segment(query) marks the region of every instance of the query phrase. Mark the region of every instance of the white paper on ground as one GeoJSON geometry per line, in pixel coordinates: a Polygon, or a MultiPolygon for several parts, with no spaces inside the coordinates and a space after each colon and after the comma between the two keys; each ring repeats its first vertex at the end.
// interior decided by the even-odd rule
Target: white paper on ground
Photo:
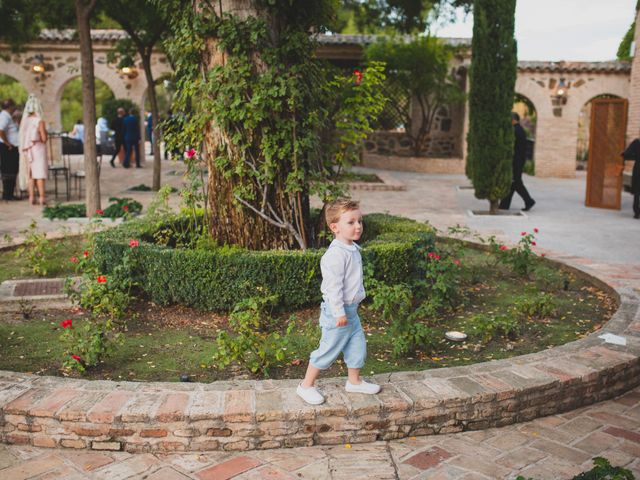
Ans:
{"type": "Polygon", "coordinates": [[[602,339],[607,343],[608,343],[617,345],[626,346],[627,342],[625,338],[621,336],[609,333],[606,333],[598,336],[602,339]]]}

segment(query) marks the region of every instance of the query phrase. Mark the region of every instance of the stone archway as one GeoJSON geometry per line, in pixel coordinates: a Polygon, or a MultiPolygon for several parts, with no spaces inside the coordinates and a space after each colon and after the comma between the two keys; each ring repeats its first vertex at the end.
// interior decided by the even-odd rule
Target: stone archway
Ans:
{"type": "Polygon", "coordinates": [[[20,109],[28,97],[28,90],[19,80],[10,75],[0,73],[0,101],[11,98],[15,101],[20,109]]]}
{"type": "MultiPolygon", "coordinates": [[[[54,112],[54,115],[57,120],[57,124],[60,125],[62,130],[69,131],[69,125],[63,125],[62,119],[63,97],[67,88],[74,82],[79,82],[82,78],[78,75],[67,79],[60,87],[56,95],[56,104],[58,108],[57,112],[54,112]]],[[[106,87],[111,94],[111,96],[115,98],[115,92],[111,86],[100,78],[96,76],[96,88],[101,84],[106,87]]],[[[97,115],[100,116],[101,99],[97,93],[96,100],[96,105],[97,115]]],[[[81,112],[79,117],[81,119],[81,112]]],[[[79,100],[81,101],[81,96],[79,100]]]]}
{"type": "Polygon", "coordinates": [[[535,171],[535,144],[537,120],[537,108],[532,100],[516,91],[514,98],[514,105],[512,110],[520,115],[520,124],[525,130],[529,142],[527,152],[527,161],[531,166],[531,171],[527,170],[528,166],[526,167],[525,171],[533,174],[535,171]]]}

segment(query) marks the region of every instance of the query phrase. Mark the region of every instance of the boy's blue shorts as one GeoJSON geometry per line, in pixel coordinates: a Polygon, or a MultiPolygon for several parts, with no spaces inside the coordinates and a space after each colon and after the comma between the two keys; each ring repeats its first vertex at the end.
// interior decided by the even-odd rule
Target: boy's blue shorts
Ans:
{"type": "Polygon", "coordinates": [[[357,311],[358,304],[344,305],[345,312],[347,317],[347,325],[343,327],[336,327],[336,319],[331,312],[329,306],[322,302],[321,306],[320,323],[322,334],[319,347],[310,354],[310,364],[321,370],[328,369],[338,357],[342,351],[347,368],[363,368],[366,357],[366,342],[357,311]]]}

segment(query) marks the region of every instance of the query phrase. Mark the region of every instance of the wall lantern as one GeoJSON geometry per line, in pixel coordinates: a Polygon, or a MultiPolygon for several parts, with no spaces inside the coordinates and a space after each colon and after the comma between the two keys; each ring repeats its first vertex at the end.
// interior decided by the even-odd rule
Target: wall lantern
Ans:
{"type": "Polygon", "coordinates": [[[556,98],[559,105],[564,105],[567,103],[568,91],[568,87],[566,83],[564,78],[561,78],[556,88],[555,93],[556,98]]]}
{"type": "Polygon", "coordinates": [[[126,77],[129,79],[137,78],[138,74],[138,69],[133,65],[129,65],[131,66],[124,66],[119,69],[119,72],[121,76],[126,77]]]}
{"type": "Polygon", "coordinates": [[[37,74],[42,74],[47,70],[46,66],[44,62],[44,58],[42,54],[38,54],[34,57],[35,59],[33,63],[32,62],[31,68],[32,72],[36,73],[37,74]]]}

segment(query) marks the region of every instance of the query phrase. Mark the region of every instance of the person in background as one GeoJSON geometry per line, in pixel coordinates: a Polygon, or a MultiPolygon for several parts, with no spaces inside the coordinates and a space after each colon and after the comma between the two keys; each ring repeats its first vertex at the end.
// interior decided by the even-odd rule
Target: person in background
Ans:
{"type": "Polygon", "coordinates": [[[0,113],[0,174],[2,178],[3,189],[2,200],[16,200],[14,194],[19,167],[19,159],[18,142],[14,143],[10,139],[16,139],[18,132],[18,128],[12,118],[12,115],[16,109],[16,105],[13,99],[7,99],[2,104],[2,110],[0,113]]]}
{"type": "Polygon", "coordinates": [[[152,114],[151,112],[147,112],[146,121],[145,120],[146,130],[146,135],[150,143],[150,151],[149,155],[153,155],[153,119],[152,114]]]}
{"type": "Polygon", "coordinates": [[[84,142],[84,127],[83,122],[80,118],[74,126],[70,134],[70,137],[79,141],[84,142]]]}
{"type": "Polygon", "coordinates": [[[634,164],[632,172],[631,191],[634,197],[633,202],[634,219],[640,219],[640,139],[634,139],[623,153],[622,155],[624,160],[633,160],[634,164]]]}
{"type": "Polygon", "coordinates": [[[522,198],[525,205],[522,211],[528,211],[534,206],[536,202],[529,194],[522,180],[523,171],[526,160],[527,137],[523,128],[520,124],[520,117],[516,112],[512,112],[511,116],[515,139],[513,160],[512,167],[512,182],[510,192],[500,203],[499,209],[509,210],[513,194],[517,192],[522,198]]]}
{"type": "Polygon", "coordinates": [[[136,168],[142,168],[140,162],[140,153],[139,149],[140,139],[140,127],[138,118],[135,109],[129,109],[129,115],[126,116],[123,121],[124,131],[124,141],[125,151],[124,168],[130,168],[130,160],[132,151],[136,152],[135,153],[136,168]]]}
{"type": "Polygon", "coordinates": [[[45,206],[45,181],[47,177],[48,169],[48,165],[46,143],[48,139],[44,121],[42,117],[43,113],[42,107],[36,95],[30,94],[24,109],[24,115],[20,127],[20,149],[26,161],[28,185],[29,200],[32,205],[36,204],[35,191],[37,186],[39,197],[39,205],[45,206]]]}
{"type": "Polygon", "coordinates": [[[110,161],[110,166],[115,167],[114,161],[117,155],[121,159],[119,160],[123,161],[123,157],[119,155],[123,149],[124,145],[124,119],[126,112],[124,108],[120,107],[117,110],[117,115],[116,119],[112,123],[111,128],[114,132],[115,151],[110,161]]]}

